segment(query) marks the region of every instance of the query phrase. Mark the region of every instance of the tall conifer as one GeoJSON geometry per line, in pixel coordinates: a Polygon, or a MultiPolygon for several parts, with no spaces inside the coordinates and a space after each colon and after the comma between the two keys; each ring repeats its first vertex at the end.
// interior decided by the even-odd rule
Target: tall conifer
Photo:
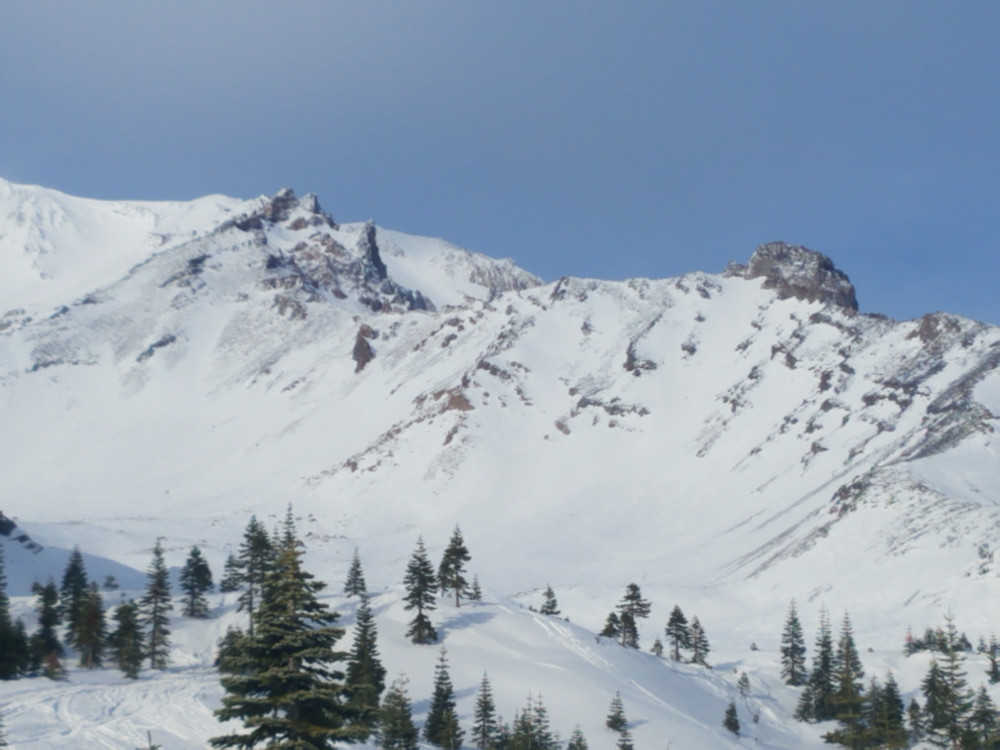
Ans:
{"type": "Polygon", "coordinates": [[[806,649],[802,627],[797,614],[794,599],[790,604],[781,639],[780,651],[781,655],[781,675],[787,685],[800,686],[805,684],[807,678],[806,665],[806,649]]]}
{"type": "Polygon", "coordinates": [[[441,647],[438,662],[436,666],[433,691],[430,705],[424,727],[424,735],[428,742],[446,750],[456,750],[460,747],[464,732],[459,725],[453,686],[449,674],[445,648],[441,647]]]}
{"type": "Polygon", "coordinates": [[[348,596],[356,596],[365,594],[366,590],[366,584],[357,548],[355,547],[352,560],[344,586],[344,593],[348,596]]]}
{"type": "Polygon", "coordinates": [[[169,574],[165,563],[161,541],[157,539],[153,552],[153,558],[147,571],[147,582],[144,594],[139,601],[140,614],[142,626],[147,629],[146,639],[147,655],[150,661],[150,668],[165,669],[169,660],[170,639],[169,618],[167,613],[173,609],[169,581],[169,574]]]}
{"type": "Polygon", "coordinates": [[[455,606],[459,608],[461,596],[466,593],[468,583],[465,577],[465,565],[471,558],[459,527],[455,526],[453,533],[442,557],[437,574],[438,584],[442,592],[452,591],[454,595],[455,606]]]}
{"type": "Polygon", "coordinates": [[[378,747],[382,750],[417,750],[419,733],[412,719],[412,706],[407,690],[407,678],[402,674],[392,684],[386,693],[379,710],[378,735],[378,747]]]}
{"type": "Polygon", "coordinates": [[[436,641],[437,634],[426,613],[435,609],[435,594],[437,583],[433,568],[429,561],[422,537],[418,539],[417,547],[408,565],[404,580],[406,591],[404,598],[406,611],[416,610],[416,614],[411,622],[406,634],[415,644],[428,644],[436,641]]]}
{"type": "Polygon", "coordinates": [[[352,712],[352,722],[356,730],[354,737],[361,740],[366,740],[374,730],[377,720],[380,697],[385,687],[386,671],[379,658],[376,626],[368,598],[365,593],[361,593],[361,601],[358,608],[354,630],[353,644],[348,658],[344,688],[348,705],[352,712]]]}

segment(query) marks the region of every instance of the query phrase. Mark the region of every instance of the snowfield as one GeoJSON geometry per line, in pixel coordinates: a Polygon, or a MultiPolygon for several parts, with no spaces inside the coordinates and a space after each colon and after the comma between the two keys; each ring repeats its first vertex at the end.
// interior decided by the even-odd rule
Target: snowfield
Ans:
{"type": "MultiPolygon", "coordinates": [[[[828,728],[792,721],[798,691],[782,685],[777,648],[788,604],[796,600],[810,650],[822,607],[835,625],[848,610],[868,678],[892,669],[908,703],[927,668],[926,654],[902,658],[905,631],[940,625],[949,610],[973,642],[999,629],[1000,466],[994,441],[1000,398],[1000,329],[942,313],[901,323],[815,298],[785,294],[778,277],[752,278],[745,271],[614,282],[565,278],[548,285],[512,264],[365,223],[337,224],[312,197],[288,192],[246,201],[214,196],[187,203],[99,202],[0,181],[0,384],[0,461],[5,515],[18,525],[2,542],[14,610],[33,628],[31,583],[61,577],[70,549],[79,544],[94,581],[113,574],[127,592],[139,591],[157,537],[175,571],[198,543],[218,579],[252,513],[272,529],[292,504],[311,573],[330,583],[330,603],[349,627],[356,603],[339,595],[354,548],[361,552],[390,681],[405,672],[417,720],[426,712],[438,649],[407,644],[400,581],[420,534],[435,564],[456,523],[463,533],[487,601],[435,611],[466,731],[483,671],[490,675],[498,709],[507,721],[539,695],[564,740],[579,723],[592,748],[615,744],[603,722],[613,695],[620,690],[637,748],[819,747],[828,728]],[[675,603],[707,628],[713,669],[672,662],[648,653],[675,603]],[[595,635],[632,581],[653,604],[651,617],[639,623],[642,651],[629,650],[595,635]],[[565,620],[536,614],[545,585],[553,585],[565,620]],[[736,738],[720,726],[729,700],[737,703],[742,731],[736,738]],[[735,686],[744,671],[752,686],[745,698],[735,686]]],[[[215,595],[210,621],[174,619],[171,668],[129,682],[113,670],[72,670],[66,683],[29,678],[0,684],[0,711],[15,748],[136,748],[152,739],[167,749],[201,747],[222,729],[212,715],[222,695],[213,663],[216,642],[229,624],[243,621],[231,595],[215,595]]],[[[985,660],[975,655],[968,664],[971,684],[985,680],[985,660]]]]}

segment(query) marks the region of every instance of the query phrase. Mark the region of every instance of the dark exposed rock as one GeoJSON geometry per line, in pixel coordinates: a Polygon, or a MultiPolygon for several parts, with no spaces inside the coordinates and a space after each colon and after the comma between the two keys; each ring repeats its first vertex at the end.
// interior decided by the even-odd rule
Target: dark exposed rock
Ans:
{"type": "Polygon", "coordinates": [[[377,338],[378,333],[367,324],[362,324],[357,333],[353,350],[352,357],[356,363],[355,373],[359,372],[374,358],[375,354],[374,350],[369,341],[377,338]]]}
{"type": "MultiPolygon", "coordinates": [[[[827,256],[801,246],[795,246],[780,242],[772,242],[760,246],[755,250],[743,274],[746,279],[765,278],[764,287],[778,290],[779,297],[783,299],[791,297],[808,301],[819,301],[856,312],[858,307],[854,288],[846,274],[839,270],[827,256]]],[[[736,275],[739,267],[731,263],[726,275],[736,275]]]]}
{"type": "Polygon", "coordinates": [[[165,347],[175,342],[177,337],[173,334],[167,334],[152,344],[145,350],[138,355],[136,361],[140,363],[152,357],[156,349],[165,347]]]}

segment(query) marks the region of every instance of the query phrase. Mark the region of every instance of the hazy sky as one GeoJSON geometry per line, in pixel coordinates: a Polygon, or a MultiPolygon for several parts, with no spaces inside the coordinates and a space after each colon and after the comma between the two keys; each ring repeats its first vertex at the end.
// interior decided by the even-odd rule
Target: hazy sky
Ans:
{"type": "Polygon", "coordinates": [[[745,261],[758,243],[780,238],[825,252],[853,279],[862,309],[903,318],[943,309],[1000,324],[1000,2],[691,0],[684,2],[505,0],[206,2],[202,0],[69,2],[7,0],[0,24],[0,177],[95,198],[184,199],[215,192],[248,198],[291,185],[298,193],[314,192],[338,222],[373,218],[385,227],[442,237],[467,248],[515,261],[549,281],[565,275],[611,278],[671,276],[694,270],[720,271],[730,259],[745,261]]]}

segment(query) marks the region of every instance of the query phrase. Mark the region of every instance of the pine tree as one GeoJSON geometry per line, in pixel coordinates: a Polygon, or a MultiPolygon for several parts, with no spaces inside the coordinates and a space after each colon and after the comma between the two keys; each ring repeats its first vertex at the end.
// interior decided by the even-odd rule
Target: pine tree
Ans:
{"type": "Polygon", "coordinates": [[[991,634],[989,644],[984,650],[989,662],[988,677],[990,684],[995,684],[1000,682],[1000,647],[994,634],[991,634]]]}
{"type": "Polygon", "coordinates": [[[841,627],[841,633],[834,659],[833,675],[835,690],[833,697],[834,717],[842,726],[825,736],[828,740],[854,747],[864,741],[864,728],[862,718],[862,707],[864,703],[863,686],[864,671],[854,641],[849,615],[845,612],[841,627]]]}
{"type": "Polygon", "coordinates": [[[666,635],[673,647],[673,658],[676,662],[681,660],[680,652],[682,648],[686,650],[691,647],[690,636],[690,632],[686,618],[680,607],[675,605],[668,620],[666,628],[666,635]]]}
{"type": "Polygon", "coordinates": [[[691,663],[698,664],[708,667],[707,660],[707,656],[711,649],[705,631],[696,615],[692,620],[690,627],[691,648],[692,652],[691,663]]]}
{"type": "Polygon", "coordinates": [[[865,702],[865,723],[868,730],[866,736],[870,743],[876,743],[879,747],[892,748],[905,748],[908,744],[904,721],[904,706],[898,686],[891,672],[887,674],[885,683],[880,690],[874,678],[865,702]]]}
{"type": "Polygon", "coordinates": [[[275,559],[275,546],[264,526],[252,515],[244,532],[244,537],[236,557],[239,586],[244,589],[238,600],[238,611],[247,611],[248,619],[247,635],[252,638],[254,634],[256,612],[266,578],[275,559]]]}
{"type": "Polygon", "coordinates": [[[144,638],[140,623],[139,607],[133,600],[118,605],[113,616],[116,626],[115,630],[110,634],[108,641],[112,657],[115,662],[126,677],[132,679],[137,679],[146,652],[144,638]]]}
{"type": "Polygon", "coordinates": [[[604,637],[616,638],[621,634],[622,630],[621,621],[617,612],[613,611],[608,615],[600,635],[604,637]]]}
{"type": "Polygon", "coordinates": [[[809,720],[822,721],[834,718],[834,710],[833,699],[835,693],[834,674],[834,659],[832,635],[828,616],[825,610],[820,613],[820,621],[815,646],[815,656],[813,662],[813,667],[807,682],[813,713],[809,720]]]}
{"type": "Polygon", "coordinates": [[[344,586],[344,592],[348,597],[362,595],[366,592],[366,584],[361,564],[357,547],[354,550],[352,559],[344,586]]]}
{"type": "Polygon", "coordinates": [[[91,583],[88,587],[86,597],[78,614],[76,625],[72,633],[72,645],[79,653],[79,666],[90,669],[102,667],[104,651],[107,645],[107,631],[103,600],[96,583],[91,583]]]}
{"type": "Polygon", "coordinates": [[[628,728],[624,728],[619,734],[619,738],[616,744],[616,750],[634,750],[634,747],[631,734],[628,728]]]}
{"type": "Polygon", "coordinates": [[[63,679],[66,673],[60,661],[65,653],[56,630],[61,622],[58,587],[51,579],[44,586],[36,582],[31,589],[37,597],[36,608],[38,619],[38,629],[32,637],[30,650],[32,655],[31,671],[36,674],[40,673],[51,679],[63,679]]]}
{"type": "Polygon", "coordinates": [[[653,645],[650,652],[659,657],[663,655],[664,650],[663,645],[661,640],[657,637],[654,641],[653,645]]]}
{"type": "Polygon", "coordinates": [[[438,584],[443,594],[449,590],[453,591],[456,607],[460,607],[460,597],[466,590],[468,583],[464,577],[465,563],[469,561],[471,557],[465,545],[460,529],[456,526],[441,560],[437,574],[438,584]]]}
{"type": "Polygon", "coordinates": [[[980,686],[976,694],[969,719],[967,742],[969,746],[985,748],[995,748],[1000,742],[1000,731],[998,731],[998,722],[997,709],[989,694],[984,686],[980,686]]]}
{"type": "Polygon", "coordinates": [[[909,726],[908,738],[912,745],[921,741],[925,736],[925,731],[924,716],[920,706],[915,698],[911,700],[907,708],[907,722],[909,726]]]}
{"type": "Polygon", "coordinates": [[[743,697],[749,696],[751,689],[750,681],[746,672],[741,672],[737,682],[738,693],[743,697]]]}
{"type": "Polygon", "coordinates": [[[279,548],[263,584],[257,612],[255,634],[241,639],[240,661],[246,667],[239,672],[222,675],[220,681],[226,692],[216,713],[220,720],[242,720],[247,731],[213,738],[208,742],[214,747],[249,748],[261,743],[271,747],[314,749],[334,747],[336,742],[351,740],[350,711],[344,707],[343,674],[333,666],[347,656],[333,649],[345,631],[333,625],[339,616],[316,598],[324,586],[302,567],[303,548],[296,535],[293,516],[289,507],[279,548]]]}
{"type": "Polygon", "coordinates": [[[482,590],[479,583],[478,576],[474,574],[473,578],[473,582],[468,595],[470,601],[481,601],[483,597],[482,590]]]}
{"type": "Polygon", "coordinates": [[[964,657],[963,649],[952,616],[946,617],[946,627],[943,634],[942,657],[937,676],[930,681],[933,695],[929,694],[926,686],[930,673],[925,681],[925,695],[927,695],[928,735],[932,742],[960,747],[962,743],[964,731],[972,708],[973,696],[965,678],[966,674],[963,669],[964,657]]]}
{"type": "Polygon", "coordinates": [[[211,571],[198,546],[194,545],[191,549],[180,576],[180,587],[184,593],[182,615],[186,617],[206,619],[209,615],[208,604],[205,594],[213,589],[214,585],[211,571]]]}
{"type": "Polygon", "coordinates": [[[734,702],[731,701],[728,705],[725,712],[723,722],[723,727],[735,735],[739,735],[740,729],[740,724],[736,707],[734,702]]]}
{"type": "Polygon", "coordinates": [[[219,589],[220,593],[228,593],[238,591],[242,584],[242,574],[238,559],[234,554],[230,553],[225,561],[222,578],[219,585],[219,589]]]}
{"type": "Polygon", "coordinates": [[[628,723],[624,711],[623,702],[619,691],[617,691],[611,702],[605,724],[608,729],[618,732],[626,728],[628,723]]]}
{"type": "Polygon", "coordinates": [[[471,738],[476,750],[493,750],[496,746],[497,736],[499,728],[491,685],[487,674],[484,672],[476,699],[471,738]]]}
{"type": "Polygon", "coordinates": [[[169,575],[164,559],[161,541],[158,538],[153,551],[153,558],[147,571],[147,582],[145,592],[139,602],[141,621],[142,626],[147,629],[146,647],[151,668],[165,669],[168,663],[170,644],[169,618],[167,613],[173,609],[169,584],[169,575]]]}
{"type": "Polygon", "coordinates": [[[588,744],[579,725],[577,725],[574,729],[567,746],[566,750],[589,750],[588,744]]]}
{"type": "Polygon", "coordinates": [[[353,716],[352,721],[357,730],[353,736],[362,741],[367,739],[374,729],[377,722],[380,697],[385,687],[386,671],[380,660],[378,651],[376,626],[367,595],[362,592],[355,623],[353,644],[348,659],[344,686],[348,704],[353,716]]]}
{"type": "Polygon", "coordinates": [[[432,611],[435,607],[435,592],[437,583],[433,568],[429,560],[421,537],[408,565],[404,581],[406,592],[404,598],[406,610],[416,610],[416,614],[406,634],[414,644],[426,644],[436,642],[437,634],[425,611],[432,611]]]}
{"type": "Polygon", "coordinates": [[[7,582],[4,565],[4,545],[0,539],[0,679],[7,680],[19,677],[29,669],[31,660],[28,640],[23,623],[19,620],[15,623],[11,619],[7,589],[7,582]]]}
{"type": "Polygon", "coordinates": [[[81,551],[76,545],[71,553],[65,569],[60,590],[60,610],[62,621],[67,625],[66,636],[66,642],[72,644],[76,627],[85,601],[88,595],[88,580],[81,551]]]}
{"type": "Polygon", "coordinates": [[[429,743],[447,750],[458,750],[464,733],[459,726],[454,691],[449,674],[445,648],[441,646],[438,663],[435,668],[435,677],[432,697],[424,727],[424,737],[429,743]]]}
{"type": "Polygon", "coordinates": [[[548,584],[544,594],[545,599],[539,611],[541,614],[551,616],[556,616],[560,614],[557,601],[552,586],[548,584]]]}
{"type": "Polygon", "coordinates": [[[805,684],[807,678],[806,665],[806,649],[802,627],[797,615],[794,599],[790,604],[781,640],[780,650],[781,656],[781,675],[787,685],[800,686],[805,684]]]}
{"type": "Polygon", "coordinates": [[[412,706],[406,689],[407,681],[405,676],[400,676],[393,683],[387,692],[379,710],[378,735],[381,750],[418,750],[418,731],[412,720],[412,706]]]}
{"type": "Polygon", "coordinates": [[[497,748],[508,748],[512,750],[555,750],[560,746],[551,730],[547,711],[540,696],[537,700],[529,694],[526,706],[522,711],[517,713],[508,739],[502,739],[497,743],[497,748]]]}
{"type": "Polygon", "coordinates": [[[639,642],[637,628],[637,620],[647,618],[651,609],[650,602],[642,597],[640,587],[634,583],[629,583],[622,600],[617,606],[618,611],[621,612],[621,620],[622,626],[621,631],[622,645],[634,648],[639,648],[639,642]]]}

